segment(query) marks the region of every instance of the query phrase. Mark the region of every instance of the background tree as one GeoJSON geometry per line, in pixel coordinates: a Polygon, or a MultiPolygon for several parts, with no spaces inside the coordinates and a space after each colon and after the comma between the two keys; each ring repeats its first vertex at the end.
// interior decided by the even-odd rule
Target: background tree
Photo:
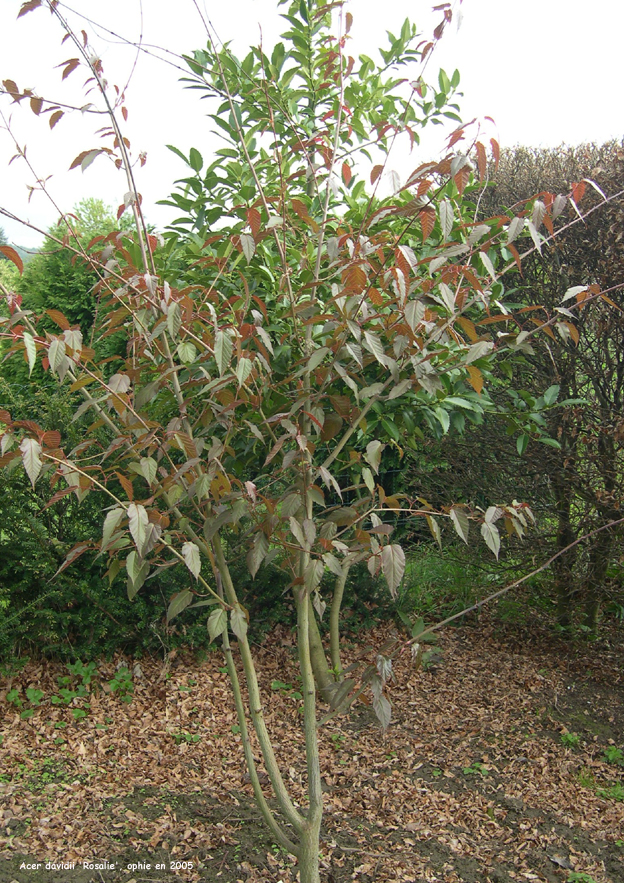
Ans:
{"type": "MultiPolygon", "coordinates": [[[[530,432],[523,433],[517,448],[526,467],[509,471],[526,473],[541,490],[543,505],[553,513],[555,526],[554,550],[561,550],[580,535],[621,517],[622,482],[624,478],[622,453],[623,426],[624,335],[622,287],[624,253],[619,232],[623,221],[624,151],[616,142],[600,146],[590,145],[552,151],[519,149],[504,152],[492,186],[484,195],[482,210],[487,213],[546,192],[564,193],[574,181],[573,198],[582,204],[586,216],[583,225],[569,227],[551,246],[523,261],[522,270],[510,278],[522,303],[534,310],[541,303],[547,315],[566,318],[565,308],[576,307],[572,324],[557,323],[551,334],[532,345],[515,368],[515,380],[527,393],[509,404],[517,412],[516,427],[530,410],[530,405],[548,388],[574,403],[550,409],[544,416],[547,433],[560,444],[541,450],[539,457],[530,432]],[[615,195],[607,205],[602,204],[603,192],[615,195]],[[561,304],[561,288],[569,290],[565,302],[561,304]],[[598,290],[606,294],[600,298],[591,297],[598,290]]],[[[606,531],[557,559],[553,568],[560,625],[569,626],[574,602],[580,599],[585,604],[585,625],[594,632],[601,600],[609,596],[607,576],[622,556],[620,528],[606,531]]],[[[524,330],[543,319],[543,311],[525,313],[524,330]]],[[[575,217],[575,204],[570,202],[562,212],[567,221],[575,217]]]]}

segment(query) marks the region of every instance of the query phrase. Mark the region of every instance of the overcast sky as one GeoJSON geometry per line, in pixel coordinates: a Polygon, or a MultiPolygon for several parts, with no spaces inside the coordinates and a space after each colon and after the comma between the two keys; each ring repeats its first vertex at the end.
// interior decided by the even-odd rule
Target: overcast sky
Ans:
{"type": "MultiPolygon", "coordinates": [[[[432,80],[440,67],[460,70],[463,118],[492,116],[497,124],[489,130],[504,145],[554,146],[624,138],[624,104],[622,100],[621,39],[624,32],[624,3],[613,0],[465,0],[461,6],[461,27],[451,26],[428,67],[427,77],[432,80]]],[[[206,44],[202,24],[193,0],[143,0],[110,0],[97,4],[90,0],[76,0],[60,6],[75,29],[86,28],[91,44],[103,59],[108,80],[121,86],[131,79],[126,98],[130,114],[127,131],[134,155],[146,150],[149,160],[138,181],[150,221],[163,227],[172,216],[154,203],[168,194],[176,177],[184,175],[184,166],[163,146],[170,142],[186,153],[193,145],[207,158],[214,144],[201,100],[178,83],[181,72],[172,65],[137,53],[117,38],[80,18],[80,12],[127,40],[137,42],[142,32],[145,43],[164,48],[160,54],[176,63],[175,56],[206,44]]],[[[85,173],[66,170],[79,152],[99,145],[95,131],[104,120],[89,114],[66,116],[50,134],[46,119],[37,119],[25,108],[12,106],[7,96],[0,95],[0,107],[21,147],[25,145],[36,177],[49,178],[48,187],[60,209],[69,210],[83,196],[98,196],[116,208],[128,187],[101,157],[85,173]]],[[[83,105],[80,89],[83,78],[77,71],[62,84],[59,63],[74,55],[55,19],[41,9],[15,20],[23,0],[2,0],[0,7],[0,80],[11,79],[47,98],[83,105]]],[[[232,0],[228,3],[198,0],[221,40],[232,40],[239,55],[261,35],[265,48],[272,45],[285,24],[279,17],[276,0],[232,0]]],[[[433,0],[351,0],[349,7],[355,17],[349,54],[373,54],[386,29],[397,32],[406,15],[426,34],[430,33],[433,0]]],[[[27,199],[34,177],[21,158],[8,165],[16,149],[7,130],[0,130],[0,205],[45,230],[56,221],[57,211],[40,192],[27,199]]],[[[0,222],[12,242],[29,247],[38,246],[41,236],[1,217],[0,222]]],[[[441,138],[425,139],[418,161],[440,149],[441,138]]]]}

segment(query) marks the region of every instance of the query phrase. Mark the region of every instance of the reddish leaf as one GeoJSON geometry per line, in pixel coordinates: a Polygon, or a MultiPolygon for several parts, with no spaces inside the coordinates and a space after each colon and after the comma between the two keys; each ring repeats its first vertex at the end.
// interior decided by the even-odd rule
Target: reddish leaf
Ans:
{"type": "Polygon", "coordinates": [[[90,548],[90,544],[83,543],[79,543],[72,548],[66,557],[63,563],[53,576],[50,581],[63,571],[79,557],[90,548]]]}
{"type": "Polygon", "coordinates": [[[50,129],[53,129],[60,120],[64,114],[63,110],[58,110],[54,112],[50,115],[49,123],[50,129]]]}
{"type": "Polygon", "coordinates": [[[487,172],[487,160],[485,147],[482,143],[478,141],[475,146],[477,155],[477,163],[480,180],[484,180],[487,172]]]}
{"type": "Polygon", "coordinates": [[[39,115],[41,111],[43,103],[43,99],[39,97],[32,97],[30,100],[30,106],[32,111],[37,115],[39,115]]]}
{"type": "Polygon", "coordinates": [[[515,262],[521,275],[523,275],[521,263],[521,258],[519,253],[516,247],[511,244],[507,244],[506,247],[512,254],[515,262]]]}
{"type": "Polygon", "coordinates": [[[4,468],[16,458],[20,457],[20,451],[15,450],[0,456],[0,469],[4,468]]]}
{"type": "Polygon", "coordinates": [[[307,220],[309,216],[307,208],[303,202],[298,199],[294,199],[291,201],[291,205],[296,214],[301,218],[307,220]]]}
{"type": "Polygon", "coordinates": [[[3,424],[9,425],[13,422],[10,413],[4,409],[0,409],[0,423],[5,423],[3,424]]]}
{"type": "Polygon", "coordinates": [[[126,107],[125,105],[121,107],[121,111],[124,121],[127,121],[128,117],[128,112],[126,107]]]}
{"type": "Polygon", "coordinates": [[[20,17],[41,6],[41,0],[27,0],[27,2],[23,3],[18,14],[17,18],[19,19],[20,17]]]}
{"type": "Polygon", "coordinates": [[[50,309],[46,310],[46,314],[63,330],[69,330],[70,325],[66,317],[58,310],[50,309]]]}
{"type": "Polygon", "coordinates": [[[95,149],[87,150],[81,152],[72,162],[69,168],[71,170],[80,166],[84,160],[89,154],[93,153],[95,149]]]}
{"type": "Polygon", "coordinates": [[[24,269],[22,260],[17,251],[10,246],[6,245],[0,245],[0,252],[17,266],[18,269],[21,275],[24,269]]]}
{"type": "Polygon", "coordinates": [[[585,181],[572,183],[572,197],[574,202],[578,204],[583,197],[586,187],[585,181]]]}
{"type": "Polygon", "coordinates": [[[467,334],[471,342],[473,343],[477,341],[478,337],[474,324],[471,320],[464,316],[459,316],[456,321],[460,326],[467,334]]]}
{"type": "Polygon", "coordinates": [[[464,133],[464,128],[460,127],[453,132],[450,136],[448,146],[450,148],[454,146],[457,142],[463,139],[464,133]]]}
{"type": "Polygon", "coordinates": [[[366,285],[367,281],[367,276],[361,266],[357,265],[349,268],[344,276],[344,284],[346,290],[356,293],[361,293],[366,285]]]}
{"type": "Polygon", "coordinates": [[[371,184],[374,184],[383,172],[384,166],[382,165],[375,165],[372,170],[370,176],[371,184]]]}
{"type": "Polygon", "coordinates": [[[500,157],[500,147],[498,142],[495,138],[490,139],[490,144],[492,149],[493,159],[494,157],[495,168],[498,168],[500,157]]]}
{"type": "Polygon", "coordinates": [[[6,90],[17,103],[23,96],[20,92],[15,81],[8,79],[2,81],[3,85],[6,90]]]}
{"type": "Polygon", "coordinates": [[[127,496],[130,501],[134,500],[133,499],[133,486],[131,482],[122,474],[116,471],[115,473],[127,496]]]}
{"type": "Polygon", "coordinates": [[[253,235],[256,239],[260,230],[261,224],[261,216],[259,210],[252,208],[247,211],[247,220],[253,235]]]}
{"type": "Polygon", "coordinates": [[[72,58],[56,66],[59,67],[65,66],[62,75],[62,80],[64,80],[79,66],[80,62],[78,58],[72,58]]]}
{"type": "Polygon", "coordinates": [[[348,187],[352,178],[352,171],[350,167],[346,161],[342,165],[342,178],[344,183],[348,187]]]}
{"type": "Polygon", "coordinates": [[[428,208],[419,211],[419,217],[421,225],[423,242],[427,240],[431,233],[435,224],[436,218],[436,214],[435,210],[428,208]]]}
{"type": "Polygon", "coordinates": [[[467,369],[469,377],[469,381],[474,390],[479,394],[481,393],[484,383],[483,376],[480,370],[476,366],[470,365],[467,369]]]}
{"type": "Polygon", "coordinates": [[[41,442],[44,447],[51,448],[59,448],[61,441],[61,435],[59,431],[54,430],[54,431],[45,431],[41,437],[41,442]]]}
{"type": "Polygon", "coordinates": [[[63,488],[55,493],[47,502],[44,506],[42,511],[49,508],[61,499],[71,494],[75,493],[76,489],[77,488],[70,486],[63,488]]]}
{"type": "Polygon", "coordinates": [[[469,181],[470,175],[470,170],[468,166],[463,166],[455,175],[453,179],[457,187],[460,194],[464,194],[463,193],[469,181]]]}

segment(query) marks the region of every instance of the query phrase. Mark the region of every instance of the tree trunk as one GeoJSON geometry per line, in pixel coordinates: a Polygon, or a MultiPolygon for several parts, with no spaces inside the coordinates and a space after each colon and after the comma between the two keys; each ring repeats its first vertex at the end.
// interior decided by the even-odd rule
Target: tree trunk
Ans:
{"type": "Polygon", "coordinates": [[[319,842],[321,816],[312,824],[306,825],[300,835],[299,843],[298,864],[300,883],[320,883],[319,857],[320,853],[319,842]]]}
{"type": "Polygon", "coordinates": [[[605,579],[610,558],[613,541],[613,536],[610,530],[604,530],[594,538],[594,542],[589,554],[589,563],[585,595],[585,625],[592,635],[596,634],[601,601],[604,589],[605,579]]]}
{"type": "MultiPolygon", "coordinates": [[[[562,629],[569,630],[572,622],[573,572],[577,550],[575,546],[555,560],[553,567],[555,592],[557,603],[557,622],[562,629]]],[[[556,547],[558,552],[564,549],[576,539],[576,534],[572,525],[571,516],[571,503],[572,491],[566,480],[563,470],[553,475],[553,483],[558,521],[556,547]]]]}

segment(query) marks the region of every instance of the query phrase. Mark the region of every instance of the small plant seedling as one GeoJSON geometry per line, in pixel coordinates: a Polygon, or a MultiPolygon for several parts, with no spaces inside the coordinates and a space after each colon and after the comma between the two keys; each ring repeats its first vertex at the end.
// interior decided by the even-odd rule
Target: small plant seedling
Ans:
{"type": "Polygon", "coordinates": [[[610,746],[605,749],[604,754],[604,760],[609,763],[624,766],[624,753],[621,749],[614,746],[610,746]]]}
{"type": "Polygon", "coordinates": [[[591,788],[595,788],[595,779],[593,774],[590,769],[586,767],[582,767],[579,771],[578,776],[579,782],[582,787],[591,788]]]}
{"type": "Polygon", "coordinates": [[[112,693],[117,693],[122,702],[129,704],[133,701],[134,686],[131,673],[128,668],[124,666],[118,670],[116,674],[108,683],[112,693]]]}
{"type": "Polygon", "coordinates": [[[83,710],[85,709],[76,708],[71,709],[71,713],[75,721],[78,721],[82,719],[87,716],[87,711],[83,710]]]}
{"type": "Polygon", "coordinates": [[[6,701],[18,708],[21,708],[23,704],[23,701],[17,688],[14,688],[6,694],[6,701]]]}
{"type": "Polygon", "coordinates": [[[340,733],[332,733],[330,737],[332,741],[334,750],[338,750],[342,747],[345,738],[344,734],[340,733]]]}
{"type": "Polygon", "coordinates": [[[619,782],[609,786],[606,788],[599,788],[595,791],[599,797],[610,800],[614,800],[618,802],[624,801],[624,786],[619,782]]]}
{"type": "Polygon", "coordinates": [[[577,748],[580,743],[580,738],[577,734],[571,733],[563,733],[561,736],[561,742],[565,748],[577,748]]]}
{"type": "Polygon", "coordinates": [[[33,706],[38,707],[40,704],[44,696],[44,692],[38,689],[32,688],[26,688],[26,697],[29,703],[33,706]]]}
{"type": "Polygon", "coordinates": [[[279,680],[274,680],[271,684],[271,689],[274,691],[278,691],[285,695],[286,695],[295,700],[301,700],[303,697],[301,693],[294,688],[292,684],[286,683],[279,680]]]}
{"type": "Polygon", "coordinates": [[[566,883],[597,883],[592,876],[586,873],[582,872],[570,872],[567,878],[566,883]]]}
{"type": "Polygon", "coordinates": [[[235,724],[231,726],[231,732],[235,735],[239,734],[241,731],[240,725],[236,724],[235,724]]]}
{"type": "Polygon", "coordinates": [[[68,670],[75,678],[81,678],[83,686],[88,686],[97,670],[97,666],[95,662],[90,662],[85,665],[79,659],[75,663],[66,665],[68,670]]]}
{"type": "Polygon", "coordinates": [[[442,770],[438,768],[436,768],[431,771],[431,775],[435,778],[439,778],[442,774],[442,770]]]}
{"type": "MultiPolygon", "coordinates": [[[[27,688],[25,692],[26,698],[31,707],[22,711],[20,715],[21,719],[26,720],[31,718],[34,714],[34,709],[40,705],[44,695],[43,691],[33,688],[27,688]]],[[[7,693],[6,698],[8,702],[18,708],[23,708],[24,702],[17,687],[13,689],[7,693]]]]}
{"type": "Polygon", "coordinates": [[[480,775],[485,776],[489,775],[489,771],[482,763],[478,762],[474,762],[469,766],[463,768],[463,772],[465,776],[476,775],[480,775]]]}
{"type": "Polygon", "coordinates": [[[184,732],[180,733],[172,733],[172,735],[177,745],[178,745],[184,742],[191,744],[196,743],[201,739],[201,734],[192,734],[184,732]]]}
{"type": "Polygon", "coordinates": [[[615,845],[619,847],[620,848],[624,848],[624,839],[618,839],[620,840],[616,840],[615,845]]]}

